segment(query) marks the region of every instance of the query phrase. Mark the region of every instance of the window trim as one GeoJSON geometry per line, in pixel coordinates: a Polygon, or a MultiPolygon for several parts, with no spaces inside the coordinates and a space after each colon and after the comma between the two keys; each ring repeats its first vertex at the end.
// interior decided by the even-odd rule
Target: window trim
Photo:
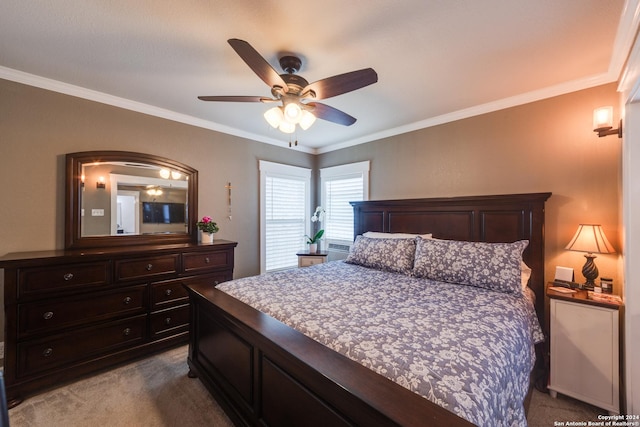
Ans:
{"type": "MultiPolygon", "coordinates": [[[[363,179],[363,201],[369,200],[369,181],[370,161],[364,161],[346,164],[323,168],[320,169],[320,190],[321,194],[320,201],[321,201],[320,205],[322,206],[326,205],[326,188],[325,184],[327,180],[352,177],[356,175],[362,175],[363,179]]],[[[353,239],[348,241],[344,240],[330,239],[326,238],[327,248],[330,243],[346,245],[351,245],[353,239]]]]}
{"type": "MultiPolygon", "coordinates": [[[[260,214],[260,272],[261,274],[266,272],[266,181],[267,176],[277,176],[287,178],[295,178],[305,181],[305,208],[304,217],[309,219],[311,215],[310,211],[311,197],[310,193],[311,183],[311,169],[295,166],[261,160],[259,160],[260,180],[260,204],[259,208],[260,214]]],[[[309,235],[310,226],[309,221],[305,221],[305,233],[309,235]]]]}

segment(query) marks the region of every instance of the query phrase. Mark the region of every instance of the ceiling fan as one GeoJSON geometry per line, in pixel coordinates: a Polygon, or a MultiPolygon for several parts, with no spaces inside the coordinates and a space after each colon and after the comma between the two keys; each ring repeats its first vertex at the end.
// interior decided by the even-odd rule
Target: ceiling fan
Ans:
{"type": "Polygon", "coordinates": [[[329,98],[359,89],[377,82],[377,74],[372,68],[368,68],[342,74],[323,79],[310,84],[307,80],[295,73],[300,69],[302,62],[297,56],[284,56],[280,58],[279,63],[285,73],[280,75],[248,42],[237,39],[229,39],[228,43],[244,61],[271,89],[272,98],[259,96],[199,96],[198,99],[205,101],[282,103],[278,106],[270,109],[264,115],[269,124],[285,133],[293,133],[297,124],[304,130],[308,129],[313,123],[318,118],[345,126],[349,126],[356,122],[355,118],[344,112],[325,104],[313,101],[329,98]]]}

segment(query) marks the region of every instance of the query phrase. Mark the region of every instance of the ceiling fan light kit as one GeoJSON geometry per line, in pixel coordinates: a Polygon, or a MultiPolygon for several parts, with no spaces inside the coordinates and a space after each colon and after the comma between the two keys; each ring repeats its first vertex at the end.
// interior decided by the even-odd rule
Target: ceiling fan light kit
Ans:
{"type": "Polygon", "coordinates": [[[199,96],[198,98],[204,101],[233,102],[281,102],[280,106],[271,108],[264,113],[264,118],[273,128],[277,128],[284,133],[294,133],[297,125],[304,130],[309,129],[318,118],[345,126],[349,126],[356,122],[354,117],[328,105],[315,102],[304,103],[308,100],[325,99],[356,90],[377,82],[377,73],[371,68],[364,69],[342,74],[320,80],[310,84],[302,77],[295,74],[300,68],[303,62],[297,57],[288,55],[280,58],[279,63],[285,74],[278,74],[264,58],[247,42],[239,39],[229,39],[228,42],[236,52],[254,72],[266,83],[270,86],[273,98],[254,96],[199,96]]]}

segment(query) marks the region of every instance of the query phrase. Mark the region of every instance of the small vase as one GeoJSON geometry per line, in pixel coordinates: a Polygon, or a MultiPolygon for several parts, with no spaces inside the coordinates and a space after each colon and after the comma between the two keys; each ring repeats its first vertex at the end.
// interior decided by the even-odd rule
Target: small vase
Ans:
{"type": "Polygon", "coordinates": [[[213,243],[213,237],[214,233],[201,232],[201,243],[205,244],[208,243],[213,243]]]}
{"type": "Polygon", "coordinates": [[[317,244],[315,243],[311,244],[309,244],[309,252],[312,253],[316,253],[317,251],[317,244]]]}

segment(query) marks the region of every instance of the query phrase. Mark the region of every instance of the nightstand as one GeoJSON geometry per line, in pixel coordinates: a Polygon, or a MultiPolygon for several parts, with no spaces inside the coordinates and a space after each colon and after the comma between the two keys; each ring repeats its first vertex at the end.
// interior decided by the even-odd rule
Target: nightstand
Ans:
{"type": "Polygon", "coordinates": [[[620,412],[619,384],[620,378],[619,355],[619,318],[620,304],[613,302],[603,302],[589,299],[587,291],[577,290],[573,293],[563,293],[547,288],[547,295],[550,299],[550,370],[549,388],[551,396],[555,398],[558,392],[617,414],[620,412]]]}
{"type": "Polygon", "coordinates": [[[327,260],[328,252],[324,251],[311,252],[307,251],[301,251],[296,254],[298,257],[298,267],[306,267],[318,264],[325,263],[327,260]]]}

